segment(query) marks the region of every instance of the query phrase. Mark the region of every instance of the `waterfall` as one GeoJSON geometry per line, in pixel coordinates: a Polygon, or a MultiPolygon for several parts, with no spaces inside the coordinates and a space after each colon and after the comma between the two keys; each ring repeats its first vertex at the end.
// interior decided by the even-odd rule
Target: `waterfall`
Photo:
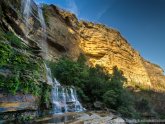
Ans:
{"type": "MultiPolygon", "coordinates": [[[[46,32],[46,26],[44,17],[43,16],[42,5],[41,3],[38,7],[38,12],[39,20],[41,24],[42,30],[45,35],[46,32]]],[[[47,36],[43,37],[46,38],[46,37],[47,36]]]]}
{"type": "Polygon", "coordinates": [[[70,88],[71,96],[71,101],[76,101],[75,95],[72,88],[70,88]]]}
{"type": "Polygon", "coordinates": [[[64,90],[65,90],[63,87],[62,91],[62,95],[64,107],[64,112],[67,112],[67,108],[66,99],[66,94],[64,90]]]}
{"type": "Polygon", "coordinates": [[[77,96],[76,90],[74,90],[75,102],[75,111],[80,112],[84,110],[84,109],[78,99],[77,96]]]}
{"type": "Polygon", "coordinates": [[[23,15],[26,27],[25,32],[24,32],[27,37],[29,33],[30,25],[29,21],[31,14],[31,3],[32,5],[31,0],[22,0],[22,7],[23,15]]]}
{"type": "Polygon", "coordinates": [[[62,86],[61,85],[57,80],[55,77],[53,80],[52,74],[50,68],[48,68],[46,64],[45,64],[47,80],[47,83],[53,86],[51,94],[52,98],[53,109],[53,113],[58,114],[56,113],[72,112],[80,112],[84,110],[82,106],[77,97],[77,94],[75,88],[69,87],[71,88],[67,88],[62,86]]]}
{"type": "MultiPolygon", "coordinates": [[[[52,85],[52,90],[51,94],[52,98],[53,112],[54,114],[68,112],[79,112],[84,110],[81,104],[78,100],[77,95],[75,88],[71,87],[70,88],[62,86],[61,86],[60,82],[57,81],[55,77],[54,79],[51,72],[51,70],[45,63],[46,73],[47,83],[50,85],[52,85]]],[[[38,19],[41,25],[42,43],[43,44],[41,46],[44,53],[45,51],[46,57],[44,57],[46,60],[47,54],[47,44],[46,40],[47,36],[46,31],[46,26],[44,18],[42,9],[42,5],[37,5],[38,13],[38,19]]],[[[30,24],[29,21],[30,15],[31,17],[32,11],[31,13],[32,5],[31,0],[22,0],[22,9],[25,22],[26,28],[27,28],[26,35],[27,37],[29,33],[30,24]]]]}
{"type": "Polygon", "coordinates": [[[52,74],[50,68],[49,69],[45,63],[46,73],[47,83],[51,85],[53,85],[52,74]]]}
{"type": "MultiPolygon", "coordinates": [[[[38,16],[37,20],[40,22],[41,26],[41,31],[40,29],[41,37],[41,46],[43,53],[43,58],[47,59],[47,44],[46,40],[47,38],[46,29],[46,25],[45,20],[43,14],[42,8],[42,4],[38,5],[37,6],[38,16]]],[[[23,16],[25,23],[26,27],[24,31],[25,36],[28,37],[29,35],[30,29],[32,29],[33,28],[31,24],[30,25],[30,20],[33,14],[34,17],[34,14],[32,12],[33,1],[31,0],[22,0],[22,10],[23,16]]]]}
{"type": "Polygon", "coordinates": [[[81,104],[77,98],[77,94],[75,89],[74,88],[70,88],[61,86],[59,82],[55,79],[54,78],[54,82],[52,92],[52,102],[54,110],[53,113],[57,114],[56,113],[72,112],[80,112],[84,110],[84,109],[81,104]],[[69,91],[71,92],[68,92],[69,91]]]}
{"type": "Polygon", "coordinates": [[[42,46],[41,44],[42,51],[43,51],[45,55],[43,56],[46,60],[47,58],[47,53],[48,55],[47,50],[47,45],[46,38],[47,40],[46,26],[45,20],[43,14],[42,8],[42,4],[38,5],[38,15],[41,26],[42,41],[42,46]]]}

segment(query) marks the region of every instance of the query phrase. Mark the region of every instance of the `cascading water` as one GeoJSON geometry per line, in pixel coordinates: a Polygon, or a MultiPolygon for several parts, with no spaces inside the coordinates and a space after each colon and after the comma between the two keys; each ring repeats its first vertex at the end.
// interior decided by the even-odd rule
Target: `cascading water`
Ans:
{"type": "MultiPolygon", "coordinates": [[[[32,10],[34,4],[32,0],[22,0],[22,11],[26,27],[24,31],[25,36],[28,37],[29,37],[29,33],[32,28],[33,28],[31,24],[30,25],[30,20],[33,14],[34,17],[34,14],[32,10]]],[[[42,5],[42,4],[38,5],[37,4],[38,18],[36,16],[36,19],[40,22],[41,26],[41,32],[40,30],[41,36],[41,47],[43,52],[43,56],[46,60],[47,58],[47,44],[46,40],[47,36],[46,31],[46,26],[45,21],[43,16],[42,5]]]]}
{"type": "Polygon", "coordinates": [[[70,88],[61,86],[59,82],[55,79],[54,78],[54,83],[52,91],[52,101],[54,109],[54,113],[58,113],[71,112],[78,112],[83,111],[83,108],[79,101],[78,102],[76,91],[74,88],[70,88]]]}
{"type": "Polygon", "coordinates": [[[44,17],[43,16],[42,5],[41,3],[38,7],[38,12],[39,20],[41,24],[43,33],[45,34],[45,37],[44,37],[46,40],[46,26],[44,17]]]}
{"type": "Polygon", "coordinates": [[[52,75],[51,72],[50,67],[49,69],[45,63],[46,72],[47,82],[48,84],[53,85],[52,75]]]}
{"type": "Polygon", "coordinates": [[[39,6],[38,4],[38,15],[41,26],[42,41],[42,43],[41,47],[45,55],[44,58],[47,59],[47,45],[46,38],[47,40],[46,26],[45,20],[43,16],[42,5],[41,3],[39,6]]]}
{"type": "MultiPolygon", "coordinates": [[[[82,106],[78,100],[77,97],[76,90],[72,88],[69,89],[70,91],[70,93],[69,93],[67,88],[64,87],[60,85],[60,84],[55,78],[53,79],[50,68],[47,67],[47,65],[45,65],[46,67],[47,75],[47,79],[48,83],[52,85],[53,83],[52,96],[52,102],[53,106],[54,110],[53,108],[53,113],[57,113],[70,112],[76,112],[83,111],[83,107],[82,106]]],[[[41,7],[43,6],[39,6],[38,9],[38,14],[42,29],[44,33],[43,37],[43,41],[46,41],[46,26],[45,21],[43,15],[42,9],[41,7]]],[[[48,45],[46,45],[42,47],[47,48],[47,46],[48,45]]],[[[47,53],[47,49],[46,50],[46,55],[47,53]]],[[[45,44],[47,43],[43,43],[45,44]]]]}
{"type": "MultiPolygon", "coordinates": [[[[79,112],[84,110],[81,104],[78,100],[77,95],[75,88],[70,88],[61,86],[61,85],[56,79],[52,77],[52,74],[50,68],[45,64],[46,71],[47,81],[48,84],[52,85],[52,96],[53,112],[54,114],[58,113],[71,112],[79,112]]],[[[38,17],[41,25],[42,43],[42,49],[44,53],[45,51],[46,57],[43,58],[46,58],[47,56],[47,45],[46,40],[47,36],[46,31],[46,26],[45,21],[43,16],[42,5],[39,5],[37,6],[38,10],[38,17]]],[[[27,30],[29,29],[29,19],[31,15],[32,7],[31,0],[23,0],[22,4],[23,14],[24,17],[27,30]]],[[[28,32],[29,32],[28,30],[26,36],[28,36],[28,32]]]]}
{"type": "Polygon", "coordinates": [[[30,26],[29,19],[31,15],[31,3],[32,5],[31,0],[22,0],[22,10],[25,23],[26,27],[25,32],[24,32],[27,37],[29,33],[29,31],[30,26]]]}

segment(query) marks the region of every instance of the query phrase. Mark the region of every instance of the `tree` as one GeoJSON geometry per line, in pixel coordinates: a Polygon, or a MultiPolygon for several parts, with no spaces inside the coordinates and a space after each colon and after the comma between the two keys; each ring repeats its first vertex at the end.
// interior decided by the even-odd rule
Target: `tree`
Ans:
{"type": "Polygon", "coordinates": [[[111,74],[106,73],[104,69],[101,67],[97,65],[94,67],[90,67],[86,65],[86,60],[85,56],[81,54],[77,61],[73,61],[67,58],[61,58],[57,63],[53,63],[51,62],[49,67],[52,69],[53,75],[54,76],[64,85],[71,86],[69,85],[75,86],[77,90],[79,95],[80,96],[82,101],[87,104],[88,103],[92,104],[96,101],[100,101],[104,102],[107,107],[113,109],[120,111],[124,115],[131,115],[130,112],[133,111],[133,101],[131,97],[129,92],[123,88],[123,85],[126,80],[127,79],[123,76],[123,72],[119,70],[116,66],[113,69],[113,73],[111,74]]]}

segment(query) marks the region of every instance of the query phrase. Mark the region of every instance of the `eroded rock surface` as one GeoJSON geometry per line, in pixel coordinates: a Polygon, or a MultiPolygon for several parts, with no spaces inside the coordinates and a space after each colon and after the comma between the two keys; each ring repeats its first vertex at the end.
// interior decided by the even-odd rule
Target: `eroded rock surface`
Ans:
{"type": "MultiPolygon", "coordinates": [[[[134,82],[134,84],[147,87],[155,91],[165,91],[165,77],[162,69],[158,66],[147,61],[141,57],[139,52],[132,48],[132,46],[122,36],[119,32],[113,29],[100,24],[95,24],[90,22],[80,21],[77,19],[75,15],[60,9],[53,5],[46,6],[45,5],[43,9],[46,23],[47,27],[47,37],[44,43],[48,44],[44,47],[48,52],[46,59],[54,61],[58,59],[63,56],[67,56],[75,60],[79,57],[80,53],[84,53],[86,56],[88,61],[87,63],[91,66],[99,65],[103,67],[107,72],[112,73],[113,66],[117,66],[121,70],[122,70],[125,76],[128,80],[128,82],[134,82]]],[[[35,3],[32,4],[33,8],[33,13],[29,19],[30,23],[30,31],[25,38],[26,29],[26,25],[23,18],[21,10],[21,0],[0,0],[0,12],[3,12],[3,16],[0,16],[0,25],[2,29],[13,32],[17,37],[21,38],[24,44],[36,50],[32,52],[38,53],[37,56],[44,54],[41,48],[43,42],[42,33],[42,28],[38,19],[37,8],[35,3]]],[[[1,104],[5,110],[3,108],[3,111],[15,110],[20,109],[20,110],[35,106],[32,98],[29,104],[25,101],[21,101],[17,102],[12,103],[13,108],[7,107],[7,103],[11,105],[8,100],[5,108],[5,104],[1,104]]],[[[10,72],[4,72],[4,70],[0,70],[0,75],[7,76],[5,75],[10,75],[10,72]]],[[[0,97],[5,98],[3,94],[0,97]]]]}
{"type": "Polygon", "coordinates": [[[38,109],[37,98],[36,98],[33,96],[29,94],[23,95],[25,94],[18,94],[14,95],[3,93],[1,93],[0,96],[0,113],[7,112],[21,111],[28,110],[36,110],[38,109]]]}
{"type": "MultiPolygon", "coordinates": [[[[92,22],[79,21],[74,14],[70,13],[59,8],[53,5],[48,5],[50,6],[45,5],[43,9],[46,23],[47,27],[47,38],[45,42],[48,44],[47,47],[48,55],[47,59],[55,61],[60,57],[66,55],[75,60],[77,59],[80,53],[84,53],[88,59],[88,64],[91,66],[99,65],[103,67],[107,71],[111,74],[113,66],[117,66],[118,68],[122,70],[125,76],[128,80],[128,82],[133,82],[137,85],[143,85],[151,89],[164,91],[165,77],[162,72],[163,70],[158,66],[147,61],[141,57],[139,52],[132,48],[132,47],[122,35],[117,31],[115,29],[109,28],[104,25],[91,23],[92,22]]],[[[6,17],[2,19],[1,23],[6,26],[17,34],[24,39],[24,32],[26,31],[26,26],[21,15],[20,0],[15,0],[15,3],[8,0],[1,4],[7,3],[8,7],[3,6],[2,8],[5,13],[6,17]]],[[[39,22],[35,3],[33,3],[33,13],[30,19],[31,28],[28,37],[30,39],[25,39],[28,45],[41,47],[42,42],[42,33],[41,26],[39,22]]]]}
{"type": "MultiPolygon", "coordinates": [[[[165,82],[164,76],[161,69],[160,67],[150,63],[146,64],[147,61],[141,57],[140,53],[134,49],[132,47],[122,35],[117,31],[113,29],[100,24],[95,24],[90,22],[80,21],[74,15],[70,13],[60,9],[52,5],[45,8],[45,13],[47,16],[47,22],[48,26],[47,28],[49,36],[51,36],[52,42],[56,42],[56,43],[61,45],[67,51],[60,52],[56,52],[53,46],[48,46],[50,47],[49,51],[50,59],[54,60],[63,55],[67,55],[73,59],[77,59],[80,53],[84,53],[87,57],[89,66],[101,65],[107,71],[112,74],[112,69],[115,65],[121,70],[122,70],[125,76],[128,80],[128,82],[132,82],[137,85],[146,87],[151,89],[156,90],[155,85],[164,84],[161,82],[165,82]],[[155,78],[158,76],[159,74],[159,78],[155,78]],[[156,71],[160,69],[161,71],[156,71]],[[156,77],[154,72],[156,72],[156,77]],[[51,13],[49,13],[50,11],[51,9],[51,13]],[[152,66],[152,70],[151,67],[149,67],[152,66]]],[[[159,90],[164,91],[164,88],[159,88],[159,90]]]]}

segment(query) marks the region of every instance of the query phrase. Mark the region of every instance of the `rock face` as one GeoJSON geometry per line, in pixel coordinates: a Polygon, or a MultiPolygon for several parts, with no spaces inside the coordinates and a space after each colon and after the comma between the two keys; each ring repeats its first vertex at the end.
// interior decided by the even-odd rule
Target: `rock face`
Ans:
{"type": "Polygon", "coordinates": [[[29,94],[23,95],[24,94],[20,95],[22,94],[13,95],[2,93],[0,95],[0,113],[7,112],[19,111],[24,110],[22,111],[27,110],[37,110],[38,108],[37,99],[33,96],[29,94]]]}
{"type": "Polygon", "coordinates": [[[164,70],[159,66],[148,61],[144,60],[143,59],[144,67],[145,67],[151,81],[151,84],[153,88],[154,86],[155,90],[160,91],[164,91],[165,87],[165,81],[164,70]]]}
{"type": "Polygon", "coordinates": [[[31,92],[29,92],[29,89],[37,92],[42,89],[38,87],[38,90],[35,89],[35,87],[40,85],[45,85],[44,65],[42,64],[38,65],[39,70],[43,70],[37,77],[36,74],[38,73],[37,69],[34,69],[36,65],[40,63],[41,57],[39,57],[40,50],[40,45],[32,39],[26,38],[24,34],[25,24],[23,19],[21,15],[21,0],[15,0],[13,1],[9,0],[1,0],[0,3],[0,43],[1,47],[0,62],[1,62],[0,67],[0,124],[2,120],[9,120],[16,119],[17,116],[22,117],[26,117],[27,113],[29,117],[33,112],[34,116],[38,115],[34,111],[38,110],[40,98],[43,95],[38,96],[31,92]],[[3,47],[6,48],[7,49],[3,49],[3,47]],[[6,56],[6,58],[3,57],[6,56]],[[40,68],[43,67],[43,69],[40,68]]]}
{"type": "MultiPolygon", "coordinates": [[[[111,74],[113,66],[117,66],[121,70],[122,70],[125,76],[128,80],[128,82],[134,83],[137,85],[142,85],[151,89],[164,91],[165,77],[163,74],[163,70],[158,66],[154,65],[142,58],[138,52],[132,48],[130,44],[123,38],[119,32],[113,29],[100,24],[96,24],[89,22],[79,21],[74,14],[65,11],[60,9],[53,5],[48,5],[50,6],[45,5],[43,9],[44,13],[45,20],[47,25],[47,38],[46,42],[48,45],[48,55],[47,59],[55,61],[60,57],[66,55],[75,60],[77,59],[80,53],[84,53],[88,60],[88,64],[91,66],[99,65],[103,67],[107,71],[111,74]]],[[[13,31],[21,37],[24,38],[25,24],[22,20],[23,20],[22,16],[17,15],[21,15],[20,0],[12,0],[16,2],[11,3],[11,1],[7,0],[9,6],[10,5],[9,9],[2,8],[6,13],[6,18],[2,19],[3,24],[7,25],[13,31]]],[[[28,45],[41,47],[41,36],[42,34],[41,27],[37,18],[36,7],[35,3],[33,3],[33,13],[31,19],[30,17],[32,27],[30,33],[28,35],[29,40],[25,39],[28,45]],[[31,44],[30,40],[36,43],[31,44]]]]}
{"type": "Polygon", "coordinates": [[[98,64],[99,65],[103,67],[110,73],[112,72],[112,67],[116,66],[123,71],[125,76],[128,80],[128,82],[131,82],[142,83],[149,86],[151,85],[151,82],[147,72],[143,64],[142,58],[141,58],[140,54],[131,47],[128,43],[120,34],[120,33],[112,29],[109,29],[100,25],[89,24],[85,24],[84,23],[80,29],[81,40],[80,41],[80,47],[87,56],[88,56],[89,60],[89,64],[94,66],[98,64]]]}
{"type": "MultiPolygon", "coordinates": [[[[37,11],[37,7],[33,0],[32,3],[32,13],[30,19],[30,27],[29,32],[27,35],[26,23],[23,18],[21,6],[21,0],[0,0],[0,27],[5,33],[9,31],[11,32],[22,41],[24,45],[32,49],[30,53],[30,58],[33,56],[34,59],[42,57],[44,53],[45,54],[41,48],[42,44],[45,44],[45,48],[49,54],[44,58],[52,61],[56,61],[63,56],[67,56],[74,60],[76,60],[82,52],[87,58],[87,63],[91,66],[101,65],[104,69],[110,73],[112,73],[112,69],[115,65],[123,72],[128,81],[126,87],[133,84],[138,87],[143,87],[158,92],[165,92],[165,77],[162,69],[158,66],[147,61],[142,57],[141,58],[140,53],[133,49],[129,43],[123,38],[119,32],[111,28],[109,28],[104,25],[91,23],[92,22],[79,21],[74,14],[68,12],[60,9],[53,5],[44,5],[43,8],[44,15],[47,27],[46,32],[47,38],[43,43],[43,34],[37,11]]],[[[0,113],[16,112],[30,110],[36,110],[38,106],[36,104],[36,98],[31,95],[16,94],[18,95],[8,95],[0,92],[0,113]]],[[[162,93],[159,98],[155,94],[151,99],[151,101],[160,112],[164,113],[164,99],[161,99],[164,97],[164,93],[162,93]]],[[[0,69],[0,76],[7,77],[11,75],[11,71],[6,69],[0,69]]],[[[42,76],[39,82],[45,82],[42,76]]],[[[103,123],[105,118],[100,118],[103,123]]],[[[0,36],[2,35],[0,29],[0,36]]],[[[149,96],[148,94],[145,96],[149,96]]],[[[96,122],[98,121],[96,118],[96,122]]]]}
{"type": "MultiPolygon", "coordinates": [[[[123,71],[126,78],[127,78],[128,82],[132,82],[139,86],[143,86],[150,89],[157,90],[158,87],[163,87],[159,85],[165,83],[165,76],[163,75],[163,71],[160,67],[155,65],[148,62],[140,56],[139,52],[133,49],[129,43],[123,38],[119,32],[115,30],[99,24],[95,24],[90,22],[80,21],[72,14],[68,12],[62,10],[52,5],[46,7],[44,12],[47,18],[47,22],[48,26],[47,28],[49,36],[51,36],[52,42],[59,44],[65,49],[65,51],[58,53],[58,57],[56,56],[57,54],[54,50],[53,46],[48,46],[50,47],[49,51],[50,59],[54,60],[54,58],[58,58],[61,54],[66,54],[73,59],[77,59],[80,53],[84,53],[88,59],[88,64],[92,66],[99,65],[103,67],[107,71],[112,74],[112,67],[116,66],[123,71]]],[[[164,91],[164,85],[163,88],[159,88],[159,91],[164,91]]]]}
{"type": "Polygon", "coordinates": [[[120,124],[118,123],[122,124],[126,124],[126,122],[123,118],[116,114],[110,112],[100,111],[91,112],[93,111],[89,112],[73,113],[68,113],[61,115],[52,116],[51,118],[51,116],[36,120],[36,122],[37,124],[40,123],[53,123],[60,124],[64,123],[71,124],[120,124]]]}
{"type": "Polygon", "coordinates": [[[36,109],[37,110],[38,108],[38,101],[37,97],[35,97],[29,94],[19,94],[13,95],[6,93],[0,92],[0,123],[6,122],[8,120],[12,121],[15,120],[20,119],[20,121],[23,117],[25,118],[29,118],[27,117],[34,118],[38,116],[36,109]]]}

